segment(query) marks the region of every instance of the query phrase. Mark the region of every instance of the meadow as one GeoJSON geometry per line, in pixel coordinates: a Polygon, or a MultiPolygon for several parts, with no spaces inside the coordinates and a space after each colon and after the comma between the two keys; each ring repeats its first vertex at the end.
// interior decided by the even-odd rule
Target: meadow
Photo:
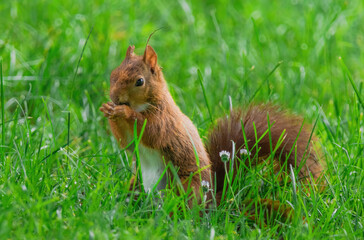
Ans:
{"type": "MultiPolygon", "coordinates": [[[[360,0],[337,0],[227,1],[105,0],[87,1],[2,0],[0,4],[1,108],[0,185],[0,239],[258,239],[282,238],[287,239],[364,239],[364,81],[364,2],[360,0]],[[257,223],[232,210],[235,205],[230,201],[201,215],[199,206],[189,209],[182,207],[187,200],[167,188],[162,199],[160,193],[140,194],[136,201],[132,200],[127,184],[132,174],[131,165],[132,156],[119,148],[99,108],[108,98],[110,72],[122,62],[128,45],[135,45],[137,54],[142,54],[149,35],[158,28],[163,28],[154,34],[149,43],[156,51],[171,93],[181,109],[197,126],[201,136],[205,139],[211,124],[206,98],[211,109],[211,117],[214,121],[228,112],[230,95],[234,107],[247,107],[251,102],[272,103],[304,117],[306,123],[312,124],[319,139],[326,165],[325,178],[329,184],[322,193],[307,194],[298,182],[296,187],[289,180],[281,187],[271,184],[255,171],[248,171],[241,183],[244,198],[254,199],[265,198],[278,200],[294,208],[292,219],[285,221],[273,218],[264,223],[264,215],[256,216],[257,223]]],[[[241,202],[245,199],[240,196],[237,201],[241,202]]]]}

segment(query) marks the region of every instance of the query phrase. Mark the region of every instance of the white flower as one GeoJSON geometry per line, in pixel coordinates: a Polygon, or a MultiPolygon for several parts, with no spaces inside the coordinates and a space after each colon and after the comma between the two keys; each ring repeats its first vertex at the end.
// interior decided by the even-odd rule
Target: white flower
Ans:
{"type": "Polygon", "coordinates": [[[224,150],[220,152],[219,155],[222,161],[225,162],[229,161],[230,157],[230,152],[224,150]]]}
{"type": "Polygon", "coordinates": [[[240,150],[240,155],[251,155],[251,151],[250,153],[247,149],[243,148],[240,150]]]}
{"type": "Polygon", "coordinates": [[[208,181],[204,180],[202,180],[201,183],[202,189],[204,193],[208,192],[210,187],[210,185],[208,181]]]}

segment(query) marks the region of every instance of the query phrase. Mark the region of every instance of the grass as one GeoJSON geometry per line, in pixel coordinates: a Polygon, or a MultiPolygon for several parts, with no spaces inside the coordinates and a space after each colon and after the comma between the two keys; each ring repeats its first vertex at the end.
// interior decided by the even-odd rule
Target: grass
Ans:
{"type": "MultiPolygon", "coordinates": [[[[364,4],[361,0],[345,1],[231,1],[163,1],[119,1],[115,0],[95,1],[1,1],[0,6],[0,53],[2,58],[1,81],[4,85],[1,91],[2,137],[0,171],[0,239],[48,238],[105,239],[110,238],[133,239],[205,239],[274,238],[299,239],[340,238],[363,239],[364,167],[363,65],[364,59],[364,4]],[[234,107],[246,107],[251,100],[257,102],[272,102],[304,116],[306,122],[312,123],[318,118],[315,132],[319,136],[327,163],[326,178],[330,185],[321,193],[305,194],[304,186],[297,182],[293,188],[288,175],[281,184],[270,175],[262,175],[259,168],[252,167],[236,181],[231,182],[232,188],[241,190],[234,197],[226,190],[228,201],[219,208],[200,216],[198,206],[190,210],[183,207],[186,199],[166,189],[162,199],[157,192],[150,195],[140,193],[137,201],[133,201],[127,189],[127,183],[131,176],[131,156],[124,153],[110,133],[106,120],[98,110],[99,106],[108,99],[109,77],[111,70],[120,64],[130,43],[136,45],[136,52],[141,54],[149,34],[163,26],[149,41],[157,53],[172,95],[184,113],[192,119],[204,138],[212,122],[229,111],[229,96],[234,107]],[[233,211],[235,200],[270,198],[292,205],[295,210],[292,220],[284,222],[279,218],[272,218],[266,223],[257,224],[233,211]]],[[[263,222],[264,215],[256,217],[263,222]]]]}

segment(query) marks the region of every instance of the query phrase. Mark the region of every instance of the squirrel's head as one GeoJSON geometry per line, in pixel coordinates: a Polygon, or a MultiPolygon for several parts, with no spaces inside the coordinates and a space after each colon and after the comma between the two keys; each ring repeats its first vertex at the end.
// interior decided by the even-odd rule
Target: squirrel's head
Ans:
{"type": "Polygon", "coordinates": [[[143,56],[138,56],[134,54],[135,46],[129,46],[124,60],[119,67],[112,71],[110,78],[110,99],[117,105],[128,105],[136,111],[141,112],[147,109],[149,105],[154,105],[155,101],[161,98],[160,94],[165,85],[165,82],[160,68],[157,63],[157,55],[151,46],[147,45],[143,56]]]}

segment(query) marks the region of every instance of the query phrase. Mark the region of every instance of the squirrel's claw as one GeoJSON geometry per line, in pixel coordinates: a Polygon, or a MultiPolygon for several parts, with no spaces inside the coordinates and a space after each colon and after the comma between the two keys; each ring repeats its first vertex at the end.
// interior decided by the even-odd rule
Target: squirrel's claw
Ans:
{"type": "Polygon", "coordinates": [[[113,119],[114,105],[112,102],[110,102],[106,103],[102,104],[102,106],[98,109],[105,114],[104,115],[104,116],[110,119],[113,119]]]}
{"type": "Polygon", "coordinates": [[[115,104],[111,102],[107,102],[109,103],[104,103],[102,106],[103,108],[110,112],[114,110],[115,104]]]}

